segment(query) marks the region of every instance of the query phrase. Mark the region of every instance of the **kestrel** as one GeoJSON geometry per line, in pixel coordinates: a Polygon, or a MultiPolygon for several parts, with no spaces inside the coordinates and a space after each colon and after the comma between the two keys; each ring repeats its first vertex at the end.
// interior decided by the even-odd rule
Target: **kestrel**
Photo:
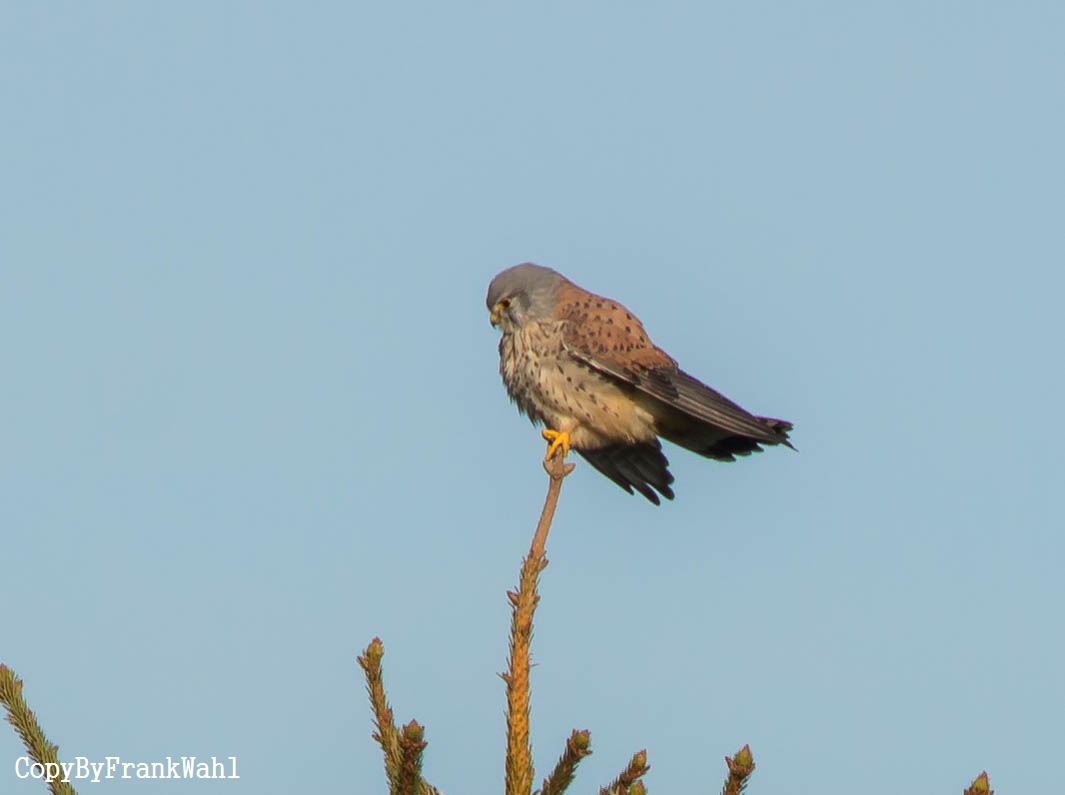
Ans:
{"type": "Polygon", "coordinates": [[[652,343],[639,320],[622,303],[587,292],[552,269],[526,262],[503,271],[490,282],[486,301],[492,325],[500,327],[500,372],[507,391],[522,413],[545,426],[543,437],[549,442],[547,459],[572,447],[596,469],[632,495],[634,489],[658,506],[659,494],[672,500],[670,464],[662,451],[660,437],[705,457],[725,462],[763,449],[760,445],[787,445],[791,422],[755,416],[679,368],[674,359],[652,343]]]}

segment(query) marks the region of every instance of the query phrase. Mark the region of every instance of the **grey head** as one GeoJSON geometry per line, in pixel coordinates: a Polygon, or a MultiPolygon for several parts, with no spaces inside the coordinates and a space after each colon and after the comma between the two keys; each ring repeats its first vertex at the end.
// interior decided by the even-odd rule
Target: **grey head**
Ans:
{"type": "Polygon", "coordinates": [[[557,290],[568,281],[563,276],[552,269],[531,263],[524,263],[509,268],[496,275],[490,283],[485,303],[490,311],[490,319],[493,325],[499,325],[506,332],[525,323],[550,317],[557,303],[557,290]]]}

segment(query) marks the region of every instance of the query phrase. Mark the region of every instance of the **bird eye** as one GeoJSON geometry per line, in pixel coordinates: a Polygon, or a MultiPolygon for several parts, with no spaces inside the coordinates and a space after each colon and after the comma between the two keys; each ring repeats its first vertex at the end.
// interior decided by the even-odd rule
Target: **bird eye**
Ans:
{"type": "Polygon", "coordinates": [[[511,302],[509,298],[504,298],[499,301],[499,306],[503,309],[507,309],[511,302]]]}

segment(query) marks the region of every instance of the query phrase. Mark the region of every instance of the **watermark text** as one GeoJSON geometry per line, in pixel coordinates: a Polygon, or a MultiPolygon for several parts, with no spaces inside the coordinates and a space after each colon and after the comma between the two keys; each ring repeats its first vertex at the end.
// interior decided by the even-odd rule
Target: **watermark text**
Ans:
{"type": "Polygon", "coordinates": [[[99,761],[93,761],[84,756],[76,756],[72,761],[40,763],[27,756],[20,756],[15,761],[14,772],[18,779],[37,779],[49,783],[54,782],[71,783],[75,781],[98,783],[103,780],[122,779],[187,779],[191,780],[212,779],[240,779],[236,756],[221,757],[167,756],[161,761],[127,761],[117,756],[108,756],[99,761]]]}

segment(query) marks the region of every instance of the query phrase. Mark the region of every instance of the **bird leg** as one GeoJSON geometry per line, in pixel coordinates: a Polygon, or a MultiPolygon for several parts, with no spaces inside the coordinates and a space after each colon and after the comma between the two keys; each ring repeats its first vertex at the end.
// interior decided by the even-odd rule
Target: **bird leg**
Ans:
{"type": "Polygon", "coordinates": [[[543,438],[548,441],[547,451],[545,455],[545,462],[551,460],[557,451],[561,448],[561,456],[564,460],[569,451],[571,441],[570,434],[565,431],[559,431],[548,429],[543,429],[542,434],[543,438]]]}

